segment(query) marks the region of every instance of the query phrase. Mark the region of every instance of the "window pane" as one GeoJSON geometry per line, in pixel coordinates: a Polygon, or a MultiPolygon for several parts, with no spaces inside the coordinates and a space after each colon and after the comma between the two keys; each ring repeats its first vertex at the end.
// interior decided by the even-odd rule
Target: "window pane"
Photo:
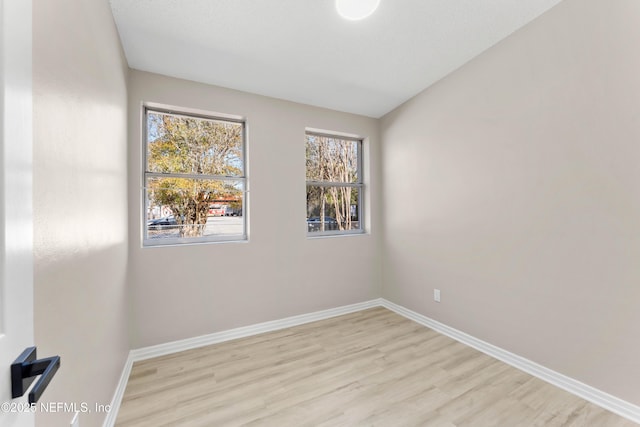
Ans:
{"type": "Polygon", "coordinates": [[[243,123],[229,122],[167,114],[147,110],[147,171],[162,173],[179,173],[233,176],[242,176],[244,167],[242,159],[243,141],[243,123]]]}
{"type": "Polygon", "coordinates": [[[306,177],[307,181],[319,181],[353,183],[359,182],[358,169],[358,150],[360,145],[359,141],[341,139],[333,137],[319,136],[311,134],[306,134],[306,177]]]}
{"type": "Polygon", "coordinates": [[[153,177],[147,179],[146,185],[147,211],[147,239],[197,238],[211,236],[244,236],[243,202],[244,196],[242,180],[234,181],[207,179],[165,178],[153,177]]]}
{"type": "Polygon", "coordinates": [[[307,232],[345,231],[354,230],[361,230],[359,210],[359,187],[323,186],[319,186],[307,185],[307,232]]]}

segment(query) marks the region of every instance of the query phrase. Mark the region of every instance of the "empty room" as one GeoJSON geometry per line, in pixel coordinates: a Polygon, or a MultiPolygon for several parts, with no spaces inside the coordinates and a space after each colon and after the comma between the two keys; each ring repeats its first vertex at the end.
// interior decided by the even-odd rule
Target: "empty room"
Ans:
{"type": "Polygon", "coordinates": [[[627,0],[0,0],[0,143],[0,349],[6,368],[0,371],[0,427],[317,426],[500,426],[640,426],[640,1],[627,0]]]}

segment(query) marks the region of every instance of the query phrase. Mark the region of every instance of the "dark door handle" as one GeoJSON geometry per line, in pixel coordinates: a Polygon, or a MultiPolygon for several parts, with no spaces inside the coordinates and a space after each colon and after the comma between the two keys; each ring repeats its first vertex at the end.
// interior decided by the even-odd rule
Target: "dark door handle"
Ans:
{"type": "Polygon", "coordinates": [[[29,394],[28,397],[29,404],[36,403],[41,396],[60,366],[60,357],[56,356],[40,359],[36,359],[36,347],[29,347],[11,364],[12,399],[22,396],[30,386],[37,376],[42,375],[29,394]]]}

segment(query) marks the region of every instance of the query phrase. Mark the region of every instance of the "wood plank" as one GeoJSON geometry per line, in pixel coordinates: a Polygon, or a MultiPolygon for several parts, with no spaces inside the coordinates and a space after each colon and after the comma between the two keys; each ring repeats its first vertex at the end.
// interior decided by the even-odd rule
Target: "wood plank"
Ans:
{"type": "Polygon", "coordinates": [[[383,308],[378,307],[317,322],[164,356],[135,363],[131,372],[116,424],[121,427],[168,426],[439,426],[445,427],[481,426],[574,426],[627,427],[635,424],[523,372],[383,308]]]}

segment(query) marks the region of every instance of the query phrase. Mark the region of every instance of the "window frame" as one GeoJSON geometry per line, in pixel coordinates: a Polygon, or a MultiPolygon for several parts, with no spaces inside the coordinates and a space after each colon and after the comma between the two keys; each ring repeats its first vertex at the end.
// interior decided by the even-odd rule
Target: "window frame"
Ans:
{"type": "Polygon", "coordinates": [[[141,195],[143,208],[141,218],[142,248],[213,243],[236,242],[248,242],[248,223],[247,200],[248,196],[247,161],[247,127],[245,118],[228,115],[203,112],[195,112],[187,108],[170,107],[145,102],[142,106],[142,176],[141,195]],[[153,239],[148,237],[147,214],[150,208],[149,199],[147,195],[147,183],[149,178],[178,178],[204,180],[210,180],[242,183],[242,234],[228,235],[213,235],[198,237],[184,237],[153,239]],[[148,170],[149,135],[148,128],[148,112],[212,121],[237,123],[242,125],[242,141],[241,146],[242,174],[237,176],[179,173],[173,173],[152,172],[148,170]]]}
{"type": "MultiPolygon", "coordinates": [[[[366,234],[365,222],[364,201],[365,195],[364,168],[363,154],[364,148],[365,138],[362,137],[337,133],[307,129],[305,132],[305,145],[308,136],[312,136],[329,138],[347,141],[352,141],[357,143],[357,182],[353,183],[337,181],[314,181],[306,180],[306,166],[305,169],[305,189],[310,186],[327,187],[349,187],[358,189],[358,202],[357,206],[358,216],[358,229],[342,230],[309,231],[308,221],[306,224],[306,232],[307,238],[317,238],[366,234]]],[[[308,212],[308,206],[305,206],[305,211],[308,212]]]]}

